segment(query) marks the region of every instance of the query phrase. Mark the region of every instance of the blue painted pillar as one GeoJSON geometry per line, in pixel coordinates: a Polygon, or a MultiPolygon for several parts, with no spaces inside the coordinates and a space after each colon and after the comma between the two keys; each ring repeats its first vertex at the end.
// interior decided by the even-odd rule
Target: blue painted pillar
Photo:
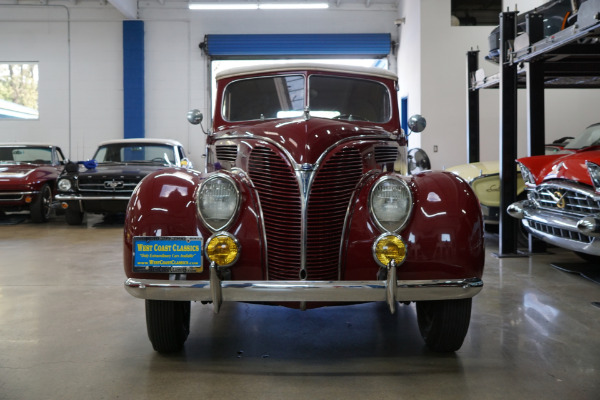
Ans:
{"type": "Polygon", "coordinates": [[[124,111],[124,138],[141,138],[145,137],[145,87],[144,64],[144,22],[137,20],[128,20],[123,22],[123,89],[124,111]]]}

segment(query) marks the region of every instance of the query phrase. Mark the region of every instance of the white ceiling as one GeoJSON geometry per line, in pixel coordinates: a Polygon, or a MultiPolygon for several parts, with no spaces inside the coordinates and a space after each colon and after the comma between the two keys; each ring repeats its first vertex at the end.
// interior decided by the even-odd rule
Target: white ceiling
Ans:
{"type": "MultiPolygon", "coordinates": [[[[198,2],[215,2],[215,0],[69,0],[69,2],[74,5],[92,4],[93,3],[103,6],[109,4],[119,11],[126,19],[137,19],[139,14],[138,10],[148,7],[164,7],[165,9],[174,8],[187,8],[189,1],[198,2]]],[[[330,10],[351,8],[356,9],[397,9],[398,5],[401,0],[216,0],[225,3],[263,2],[270,3],[309,2],[329,2],[330,10]]],[[[41,4],[46,5],[56,2],[65,3],[61,0],[39,0],[41,4]]],[[[32,3],[28,0],[16,0],[16,4],[23,3],[32,3]]]]}

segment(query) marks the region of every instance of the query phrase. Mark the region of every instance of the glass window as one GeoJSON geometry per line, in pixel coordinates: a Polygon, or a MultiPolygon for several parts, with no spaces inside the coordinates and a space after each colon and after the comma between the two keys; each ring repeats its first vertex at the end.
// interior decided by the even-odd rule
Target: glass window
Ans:
{"type": "Polygon", "coordinates": [[[302,115],[304,104],[304,77],[300,75],[266,77],[234,81],[227,86],[224,93],[222,114],[224,119],[230,121],[240,121],[282,118],[302,115]]]}
{"type": "Polygon", "coordinates": [[[52,152],[50,147],[11,147],[7,146],[5,147],[0,147],[0,163],[10,164],[13,163],[52,164],[52,152]]]}
{"type": "Polygon", "coordinates": [[[37,63],[0,63],[0,120],[5,119],[39,119],[38,102],[38,87],[39,75],[37,63]]]}
{"type": "Polygon", "coordinates": [[[378,82],[364,79],[347,78],[318,75],[312,75],[309,80],[309,89],[310,93],[309,106],[311,116],[356,121],[387,122],[391,117],[390,96],[386,86],[378,82]]]}
{"type": "Polygon", "coordinates": [[[99,163],[123,162],[136,163],[149,163],[167,165],[175,163],[175,156],[173,147],[169,146],[140,144],[127,144],[118,143],[101,146],[96,152],[94,159],[99,163]]]}

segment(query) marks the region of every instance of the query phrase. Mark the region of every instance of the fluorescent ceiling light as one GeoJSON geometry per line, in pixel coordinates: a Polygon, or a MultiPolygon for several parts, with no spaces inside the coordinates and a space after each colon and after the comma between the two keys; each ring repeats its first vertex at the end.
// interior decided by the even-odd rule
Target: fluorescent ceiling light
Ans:
{"type": "Polygon", "coordinates": [[[328,3],[259,3],[259,9],[325,9],[329,7],[328,3]]]}
{"type": "Polygon", "coordinates": [[[258,4],[244,3],[189,3],[188,8],[191,10],[253,10],[258,9],[258,4]]]}
{"type": "Polygon", "coordinates": [[[189,10],[247,10],[266,9],[264,10],[272,9],[276,10],[295,9],[326,9],[329,7],[328,3],[313,3],[309,2],[301,3],[232,3],[222,2],[200,3],[190,2],[188,6],[189,10]]]}

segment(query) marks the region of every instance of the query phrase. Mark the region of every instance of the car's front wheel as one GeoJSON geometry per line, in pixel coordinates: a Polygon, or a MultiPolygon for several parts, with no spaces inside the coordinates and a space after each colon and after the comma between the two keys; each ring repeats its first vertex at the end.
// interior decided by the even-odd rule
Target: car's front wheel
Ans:
{"type": "Polygon", "coordinates": [[[48,184],[44,184],[41,189],[39,193],[35,199],[30,206],[30,214],[32,222],[37,223],[41,223],[45,222],[49,219],[52,209],[51,210],[52,196],[52,189],[48,184]]]}
{"type": "Polygon", "coordinates": [[[169,353],[181,350],[188,336],[190,324],[190,301],[185,301],[146,300],[146,319],[148,335],[155,351],[163,353],[169,353]]]}
{"type": "Polygon", "coordinates": [[[84,213],[78,210],[70,208],[65,209],[65,214],[66,222],[70,225],[81,225],[83,220],[84,213]]]}
{"type": "Polygon", "coordinates": [[[461,347],[469,327],[472,302],[472,298],[466,299],[431,301],[420,301],[416,303],[418,325],[422,336],[427,346],[432,350],[439,352],[452,352],[457,350],[461,347]]]}

